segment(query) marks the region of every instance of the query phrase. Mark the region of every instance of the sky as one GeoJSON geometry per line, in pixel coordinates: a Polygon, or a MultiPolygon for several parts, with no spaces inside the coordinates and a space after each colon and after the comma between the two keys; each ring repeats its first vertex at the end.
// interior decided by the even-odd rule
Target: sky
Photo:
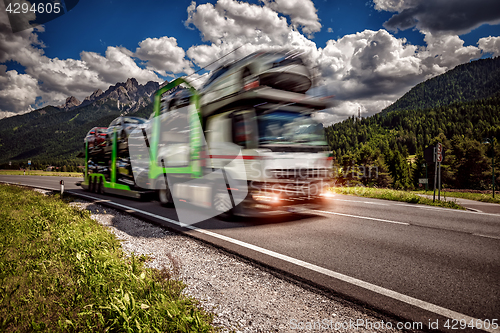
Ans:
{"type": "MultiPolygon", "coordinates": [[[[187,75],[194,85],[201,85],[211,71],[223,63],[243,57],[258,50],[299,49],[307,65],[313,70],[315,81],[322,93],[335,96],[338,104],[331,109],[325,123],[329,124],[340,121],[361,111],[362,117],[373,115],[392,103],[418,83],[472,60],[500,55],[500,0],[341,0],[252,0],[248,1],[226,0],[199,1],[107,0],[80,0],[73,8],[63,15],[34,28],[13,32],[5,9],[4,2],[0,1],[0,118],[24,113],[48,105],[62,105],[68,96],[74,96],[81,101],[97,89],[105,90],[110,86],[134,76],[142,85],[151,80],[159,82],[187,75]]],[[[9,0],[23,3],[27,0],[9,0]]]]}

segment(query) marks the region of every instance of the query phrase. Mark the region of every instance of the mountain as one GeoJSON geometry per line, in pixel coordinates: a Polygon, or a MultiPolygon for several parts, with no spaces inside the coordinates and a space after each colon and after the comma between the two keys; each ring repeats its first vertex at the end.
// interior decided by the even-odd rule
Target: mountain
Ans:
{"type": "Polygon", "coordinates": [[[99,96],[101,96],[104,92],[100,89],[98,89],[91,94],[91,95],[86,97],[80,106],[84,106],[88,105],[97,100],[99,96]]]}
{"type": "Polygon", "coordinates": [[[99,89],[84,99],[82,103],[72,96],[67,98],[65,104],[57,107],[49,106],[21,115],[0,119],[0,164],[17,161],[26,163],[28,159],[50,163],[55,160],[75,160],[75,156],[81,151],[84,137],[92,127],[100,126],[107,127],[111,121],[120,115],[127,114],[146,117],[152,112],[152,96],[159,87],[159,83],[151,81],[144,85],[138,84],[137,79],[131,78],[126,81],[109,87],[105,92],[99,89]]]}
{"type": "Polygon", "coordinates": [[[382,113],[398,110],[418,110],[437,107],[457,102],[463,102],[487,98],[492,96],[500,91],[500,57],[483,59],[460,65],[449,71],[443,74],[428,80],[417,85],[391,105],[383,110],[382,113]]]}
{"type": "Polygon", "coordinates": [[[71,97],[68,97],[63,105],[59,106],[60,109],[69,110],[78,106],[82,103],[81,102],[73,96],[69,96],[71,97]]]}
{"type": "Polygon", "coordinates": [[[68,111],[77,107],[82,107],[90,105],[97,106],[100,104],[110,101],[115,101],[118,109],[126,113],[133,113],[149,104],[155,91],[159,89],[159,83],[152,81],[150,81],[144,85],[139,84],[135,78],[130,78],[125,82],[111,86],[104,92],[100,89],[98,89],[84,99],[81,103],[73,96],[67,98],[66,103],[58,108],[68,111]]]}
{"type": "MultiPolygon", "coordinates": [[[[485,59],[461,65],[450,71],[416,86],[392,105],[376,115],[361,119],[351,118],[326,128],[326,137],[335,157],[338,166],[345,169],[357,165],[367,166],[374,165],[378,167],[377,175],[388,175],[380,177],[348,177],[350,182],[361,182],[366,185],[373,184],[398,188],[410,188],[418,185],[418,178],[425,178],[425,161],[423,157],[423,149],[438,142],[443,143],[446,157],[443,163],[443,183],[447,186],[458,188],[479,189],[487,189],[491,184],[491,166],[492,146],[482,144],[485,138],[495,137],[500,142],[500,58],[485,59]],[[425,98],[420,98],[422,90],[426,92],[425,98]],[[408,160],[414,161],[410,166],[408,160]]],[[[500,145],[495,145],[495,156],[500,156],[500,145]]],[[[432,179],[433,171],[429,168],[428,177],[432,179]]],[[[500,158],[496,158],[498,168],[500,158]]],[[[496,180],[500,184],[500,176],[496,180]]]]}

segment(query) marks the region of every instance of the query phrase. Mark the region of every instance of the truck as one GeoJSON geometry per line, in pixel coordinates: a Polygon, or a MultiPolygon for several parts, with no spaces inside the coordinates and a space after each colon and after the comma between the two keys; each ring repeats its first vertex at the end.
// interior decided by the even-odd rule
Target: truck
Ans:
{"type": "Polygon", "coordinates": [[[326,143],[320,113],[328,108],[328,101],[300,93],[276,89],[268,86],[251,85],[249,89],[200,105],[200,94],[186,79],[179,78],[159,88],[154,97],[154,112],[146,125],[133,131],[126,143],[120,143],[114,138],[111,146],[91,151],[87,147],[85,151],[85,177],[81,187],[89,190],[104,193],[122,194],[138,198],[154,193],[162,205],[175,207],[180,221],[191,224],[216,216],[228,219],[235,215],[256,217],[298,211],[307,208],[321,208],[328,202],[332,159],[326,143]]]}

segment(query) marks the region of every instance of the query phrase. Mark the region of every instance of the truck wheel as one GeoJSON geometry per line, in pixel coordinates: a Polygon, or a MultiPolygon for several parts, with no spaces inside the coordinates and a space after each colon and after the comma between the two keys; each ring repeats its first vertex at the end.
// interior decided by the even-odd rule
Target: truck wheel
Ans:
{"type": "Polygon", "coordinates": [[[105,193],[104,192],[103,186],[104,188],[103,182],[103,178],[101,177],[99,177],[99,180],[97,188],[96,193],[101,194],[105,193]]]}
{"type": "Polygon", "coordinates": [[[91,192],[98,193],[99,189],[98,181],[98,177],[94,177],[93,180],[93,191],[91,192]]]}
{"type": "Polygon", "coordinates": [[[223,187],[219,187],[215,192],[213,199],[212,205],[213,209],[219,218],[224,220],[228,220],[234,217],[234,209],[232,206],[232,202],[228,192],[225,186],[223,187]]]}
{"type": "Polygon", "coordinates": [[[158,181],[158,185],[160,185],[156,188],[161,188],[157,191],[158,195],[158,198],[160,202],[161,205],[167,207],[171,207],[173,203],[173,200],[171,192],[168,186],[163,179],[159,179],[158,181]]]}
{"type": "Polygon", "coordinates": [[[94,181],[93,183],[94,177],[89,177],[89,186],[88,191],[92,193],[94,189],[94,181]]]}

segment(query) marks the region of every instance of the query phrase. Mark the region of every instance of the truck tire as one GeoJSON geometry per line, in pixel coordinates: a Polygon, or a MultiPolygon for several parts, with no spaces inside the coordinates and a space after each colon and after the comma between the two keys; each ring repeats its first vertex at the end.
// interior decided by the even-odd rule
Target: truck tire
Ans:
{"type": "Polygon", "coordinates": [[[100,194],[104,194],[104,189],[103,178],[101,177],[99,177],[99,180],[97,188],[96,193],[100,194]]]}
{"type": "Polygon", "coordinates": [[[98,185],[99,187],[98,182],[98,177],[94,177],[93,180],[93,191],[91,192],[98,193],[99,188],[98,185]]]}
{"type": "Polygon", "coordinates": [[[212,208],[215,212],[216,216],[223,220],[229,220],[234,218],[234,209],[232,201],[230,197],[230,193],[227,190],[225,186],[223,186],[216,189],[213,197],[212,204],[212,208]]]}
{"type": "Polygon", "coordinates": [[[92,193],[94,188],[94,182],[93,184],[94,177],[89,177],[89,186],[88,191],[92,193]]]}

